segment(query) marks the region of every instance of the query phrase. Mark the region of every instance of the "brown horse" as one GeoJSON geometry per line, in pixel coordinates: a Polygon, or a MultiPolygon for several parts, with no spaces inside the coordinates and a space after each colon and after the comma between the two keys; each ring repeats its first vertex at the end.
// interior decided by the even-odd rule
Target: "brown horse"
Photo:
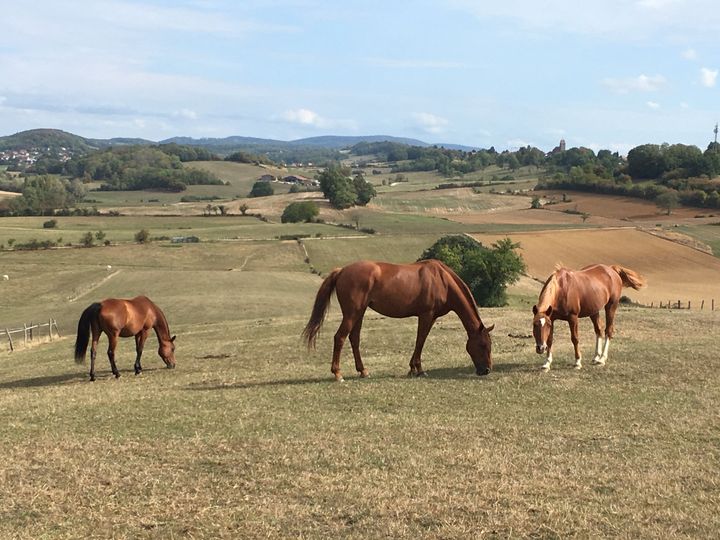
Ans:
{"type": "Polygon", "coordinates": [[[357,371],[361,377],[367,377],[368,373],[361,359],[359,347],[360,335],[364,314],[368,307],[383,315],[395,318],[418,317],[418,327],[415,348],[410,361],[410,375],[424,375],[421,363],[421,353],[426,339],[436,319],[453,310],[459,317],[468,335],[466,349],[471,357],[478,375],[488,374],[492,365],[490,332],[494,326],[485,327],[479,316],[476,303],[468,287],[449,267],[437,260],[428,260],[410,264],[399,265],[381,262],[361,261],[333,270],[319,288],[310,319],[302,334],[309,347],[314,347],[317,335],[326,315],[333,290],[335,290],[344,317],[335,335],[331,371],[338,382],[343,380],[340,369],[340,356],[345,339],[349,334],[357,371]]]}
{"type": "Polygon", "coordinates": [[[168,368],[174,368],[176,363],[174,354],[175,348],[175,336],[170,337],[169,327],[165,316],[158,306],[145,296],[139,296],[132,299],[106,299],[101,302],[92,304],[84,310],[79,320],[75,348],[75,361],[80,363],[84,362],[91,330],[92,334],[90,380],[95,381],[95,364],[97,345],[102,332],[107,334],[109,342],[108,355],[112,372],[117,379],[120,375],[115,362],[115,351],[119,337],[135,336],[136,348],[135,375],[141,373],[142,367],[140,362],[144,345],[150,329],[154,329],[159,343],[158,353],[168,368]]]}
{"type": "Polygon", "coordinates": [[[634,271],[617,265],[610,266],[598,264],[586,267],[579,271],[573,271],[559,266],[547,280],[540,294],[537,305],[533,306],[533,334],[536,341],[536,350],[538,354],[547,353],[547,358],[541,369],[549,370],[552,362],[553,322],[558,319],[568,321],[575,353],[575,368],[581,368],[582,359],[578,344],[578,318],[590,317],[594,326],[596,337],[596,350],[593,364],[604,365],[607,360],[610,340],[613,336],[615,315],[623,287],[631,287],[637,290],[645,286],[645,279],[634,271]],[[600,309],[605,309],[606,326],[604,344],[600,320],[600,309]]]}

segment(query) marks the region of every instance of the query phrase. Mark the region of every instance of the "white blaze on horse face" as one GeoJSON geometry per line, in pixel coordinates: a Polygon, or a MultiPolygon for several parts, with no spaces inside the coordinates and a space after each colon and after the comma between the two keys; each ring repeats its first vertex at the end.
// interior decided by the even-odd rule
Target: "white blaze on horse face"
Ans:
{"type": "Polygon", "coordinates": [[[543,316],[539,321],[541,328],[543,328],[546,323],[546,320],[543,316]]]}

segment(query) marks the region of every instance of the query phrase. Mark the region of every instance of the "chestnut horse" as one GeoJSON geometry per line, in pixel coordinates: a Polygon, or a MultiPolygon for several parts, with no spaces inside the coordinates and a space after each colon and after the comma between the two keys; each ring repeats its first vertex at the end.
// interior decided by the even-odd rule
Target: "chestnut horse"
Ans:
{"type": "Polygon", "coordinates": [[[362,378],[369,375],[362,361],[359,348],[360,335],[364,314],[368,307],[383,315],[394,318],[419,317],[415,348],[410,361],[410,375],[424,375],[421,363],[421,354],[426,339],[436,319],[453,310],[459,317],[468,335],[466,348],[475,366],[476,374],[483,375],[489,373],[492,365],[490,332],[494,326],[485,327],[479,316],[476,303],[468,287],[449,267],[437,260],[427,260],[409,264],[394,264],[382,262],[360,261],[333,270],[320,286],[315,301],[310,319],[302,334],[309,348],[315,346],[316,338],[325,318],[334,289],[343,314],[342,321],[335,335],[331,371],[338,382],[343,380],[340,369],[340,356],[345,339],[349,334],[357,371],[362,378]]]}
{"type": "Polygon", "coordinates": [[[533,335],[536,341],[536,350],[538,354],[547,353],[547,358],[541,369],[549,370],[552,362],[553,322],[558,319],[568,321],[575,354],[575,368],[581,368],[582,359],[578,344],[578,318],[590,317],[594,326],[596,337],[596,350],[593,364],[604,365],[607,360],[610,340],[613,336],[615,315],[623,287],[631,287],[637,290],[645,286],[645,279],[634,271],[617,265],[610,266],[598,264],[586,267],[579,271],[574,271],[560,267],[548,278],[540,294],[537,305],[533,306],[533,335]],[[600,314],[602,308],[605,312],[605,338],[603,342],[600,314]]]}
{"type": "Polygon", "coordinates": [[[75,348],[75,362],[80,363],[84,362],[91,330],[92,334],[90,380],[95,381],[95,364],[97,345],[103,331],[109,339],[108,355],[112,372],[117,379],[120,375],[115,362],[115,351],[119,337],[135,336],[136,348],[135,375],[141,373],[142,367],[140,362],[144,345],[150,329],[154,329],[159,343],[158,353],[168,368],[174,368],[176,363],[174,354],[175,348],[175,336],[170,337],[169,327],[165,316],[158,306],[145,296],[139,296],[132,299],[106,299],[101,302],[92,304],[84,310],[79,320],[75,348]]]}

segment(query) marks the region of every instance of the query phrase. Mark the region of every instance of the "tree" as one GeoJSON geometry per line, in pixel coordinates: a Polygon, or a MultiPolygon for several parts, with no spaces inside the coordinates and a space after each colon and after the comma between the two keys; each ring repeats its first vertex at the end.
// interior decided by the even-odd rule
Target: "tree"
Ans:
{"type": "Polygon", "coordinates": [[[673,209],[677,208],[679,205],[679,197],[677,191],[673,190],[669,190],[663,193],[662,193],[655,198],[655,202],[658,207],[659,208],[667,211],[667,215],[670,215],[673,209]]]}
{"type": "Polygon", "coordinates": [[[424,252],[419,260],[432,258],[439,259],[453,269],[469,287],[478,304],[484,306],[501,306],[507,303],[506,287],[517,281],[526,268],[521,256],[514,251],[520,246],[507,238],[494,243],[491,249],[466,236],[451,235],[443,237],[424,252]]]}
{"type": "Polygon", "coordinates": [[[249,209],[249,206],[245,203],[244,203],[239,206],[239,210],[244,217],[249,209]]]}
{"type": "Polygon", "coordinates": [[[147,243],[150,241],[150,235],[148,230],[146,229],[142,229],[136,233],[134,237],[135,241],[142,244],[147,243]]]}
{"type": "Polygon", "coordinates": [[[531,205],[531,209],[540,209],[542,206],[540,200],[541,199],[537,196],[535,196],[532,198],[531,205]]]}
{"type": "Polygon", "coordinates": [[[591,217],[591,216],[592,215],[587,212],[582,212],[580,215],[583,222],[583,223],[587,222],[585,221],[591,217]]]}
{"type": "Polygon", "coordinates": [[[376,191],[373,185],[366,181],[362,174],[357,174],[353,180],[353,185],[356,195],[355,203],[358,205],[363,206],[367,205],[371,199],[377,195],[376,191]]]}
{"type": "Polygon", "coordinates": [[[104,231],[100,230],[95,233],[95,238],[100,242],[101,242],[105,239],[106,235],[106,234],[104,231]]]}
{"type": "Polygon", "coordinates": [[[304,201],[300,202],[293,202],[286,207],[281,217],[281,223],[311,222],[319,213],[318,205],[311,201],[304,201]]]}
{"type": "Polygon", "coordinates": [[[92,232],[89,231],[83,235],[80,240],[82,246],[85,247],[92,247],[94,244],[94,237],[92,232]]]}
{"type": "Polygon", "coordinates": [[[258,197],[269,196],[274,195],[274,191],[272,185],[268,182],[258,181],[253,184],[251,192],[249,193],[249,197],[258,197]]]}

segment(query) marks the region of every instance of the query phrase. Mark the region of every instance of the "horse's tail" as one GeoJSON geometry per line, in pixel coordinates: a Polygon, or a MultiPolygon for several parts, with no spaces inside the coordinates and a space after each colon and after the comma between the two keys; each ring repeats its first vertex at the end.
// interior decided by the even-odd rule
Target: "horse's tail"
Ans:
{"type": "Polygon", "coordinates": [[[75,362],[80,364],[84,362],[89,341],[90,331],[90,322],[98,317],[98,316],[101,305],[100,303],[93,303],[85,309],[81,315],[78,325],[77,335],[75,345],[75,362]]]}
{"type": "Polygon", "coordinates": [[[630,287],[637,290],[646,286],[646,282],[645,278],[633,270],[617,265],[611,265],[612,269],[618,273],[622,280],[623,287],[630,287]]]}
{"type": "Polygon", "coordinates": [[[317,335],[323,323],[328,310],[332,293],[335,289],[337,278],[342,268],[335,268],[323,282],[318,290],[310,318],[302,333],[302,337],[307,343],[309,349],[315,347],[317,335]]]}

